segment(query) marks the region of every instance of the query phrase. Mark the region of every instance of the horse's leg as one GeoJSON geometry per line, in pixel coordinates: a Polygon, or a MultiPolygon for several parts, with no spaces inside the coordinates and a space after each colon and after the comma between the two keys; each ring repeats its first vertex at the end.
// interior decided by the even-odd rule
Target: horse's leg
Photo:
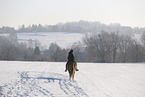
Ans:
{"type": "Polygon", "coordinates": [[[73,81],[74,79],[75,72],[77,68],[76,66],[76,62],[74,62],[73,65],[72,77],[73,81]]]}
{"type": "Polygon", "coordinates": [[[74,79],[74,73],[72,79],[73,81],[74,79]]]}
{"type": "Polygon", "coordinates": [[[74,73],[73,71],[73,81],[74,79],[75,71],[74,73]]]}
{"type": "Polygon", "coordinates": [[[69,71],[69,80],[71,80],[71,73],[69,71]]]}

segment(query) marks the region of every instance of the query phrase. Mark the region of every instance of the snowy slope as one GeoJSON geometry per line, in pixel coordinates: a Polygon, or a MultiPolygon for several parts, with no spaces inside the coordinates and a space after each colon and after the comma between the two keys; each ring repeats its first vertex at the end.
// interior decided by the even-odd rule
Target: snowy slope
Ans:
{"type": "MultiPolygon", "coordinates": [[[[34,42],[33,43],[37,40],[41,43],[41,47],[42,46],[46,49],[48,49],[50,44],[52,43],[56,43],[62,48],[71,48],[73,44],[74,45],[77,44],[79,41],[82,42],[82,38],[86,35],[90,36],[94,34],[92,33],[83,33],[67,32],[26,32],[28,33],[24,32],[22,33],[17,33],[18,40],[19,42],[23,42],[28,43],[30,39],[34,42]]],[[[140,40],[141,35],[139,34],[134,34],[134,36],[135,40],[141,41],[140,40]]],[[[8,34],[0,34],[1,37],[1,35],[4,36],[8,36],[8,34]]]]}
{"type": "Polygon", "coordinates": [[[84,38],[84,33],[79,33],[71,32],[73,33],[69,32],[39,32],[35,33],[17,33],[19,43],[20,42],[25,42],[27,43],[29,39],[30,39],[34,40],[32,41],[39,40],[42,46],[46,46],[47,49],[51,43],[57,43],[60,47],[64,48],[68,48],[72,46],[72,45],[77,43],[78,41],[82,41],[83,36],[84,38]]]}
{"type": "Polygon", "coordinates": [[[78,63],[78,66],[79,70],[75,75],[75,81],[72,81],[68,80],[68,72],[64,72],[65,63],[63,62],[33,62],[5,61],[1,61],[0,64],[0,95],[3,97],[16,96],[18,97],[23,96],[23,97],[27,96],[32,97],[36,96],[41,97],[95,97],[145,97],[145,64],[143,63],[128,63],[124,64],[118,63],[78,63]]]}

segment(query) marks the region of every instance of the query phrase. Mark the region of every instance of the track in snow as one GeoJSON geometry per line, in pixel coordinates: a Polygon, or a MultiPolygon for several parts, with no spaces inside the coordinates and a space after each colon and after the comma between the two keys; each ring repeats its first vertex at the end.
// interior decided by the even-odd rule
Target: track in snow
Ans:
{"type": "Polygon", "coordinates": [[[3,86],[0,87],[0,94],[5,97],[14,96],[19,96],[17,97],[23,96],[27,96],[32,97],[37,96],[50,97],[67,96],[88,97],[88,96],[83,90],[81,87],[79,87],[76,81],[72,81],[68,80],[68,76],[62,75],[63,74],[51,73],[46,72],[26,71],[28,72],[24,71],[22,72],[18,72],[20,77],[19,78],[16,82],[7,84],[3,86]]]}

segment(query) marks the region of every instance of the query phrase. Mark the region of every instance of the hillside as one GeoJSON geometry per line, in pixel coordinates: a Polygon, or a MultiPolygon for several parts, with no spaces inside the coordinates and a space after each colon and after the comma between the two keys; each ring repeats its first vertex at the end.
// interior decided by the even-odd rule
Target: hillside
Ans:
{"type": "Polygon", "coordinates": [[[33,33],[17,33],[19,43],[20,42],[25,42],[27,43],[33,41],[31,42],[39,41],[41,45],[41,46],[45,47],[45,49],[50,47],[48,46],[52,43],[56,43],[62,48],[70,48],[71,46],[76,44],[80,41],[82,41],[82,38],[86,35],[83,33],[75,33],[71,32],[73,33],[63,32],[40,32],[36,33],[37,32],[33,33]]]}

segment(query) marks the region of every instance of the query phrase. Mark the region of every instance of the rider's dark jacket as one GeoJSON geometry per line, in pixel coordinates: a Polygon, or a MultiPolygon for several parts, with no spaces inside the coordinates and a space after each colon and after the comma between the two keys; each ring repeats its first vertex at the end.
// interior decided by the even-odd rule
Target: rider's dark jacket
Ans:
{"type": "Polygon", "coordinates": [[[70,51],[68,57],[68,62],[74,61],[74,56],[72,52],[73,51],[70,51]]]}

